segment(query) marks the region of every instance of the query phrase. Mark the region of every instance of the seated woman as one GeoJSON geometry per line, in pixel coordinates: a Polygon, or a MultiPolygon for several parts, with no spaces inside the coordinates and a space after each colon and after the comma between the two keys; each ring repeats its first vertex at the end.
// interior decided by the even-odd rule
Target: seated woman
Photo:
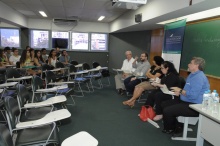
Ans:
{"type": "MultiPolygon", "coordinates": [[[[34,64],[31,60],[31,58],[30,51],[24,50],[22,53],[20,60],[20,68],[22,68],[26,66],[33,66],[34,64]]],[[[35,71],[31,69],[27,69],[28,76],[29,75],[35,75],[41,73],[41,70],[35,71]]]]}
{"type": "Polygon", "coordinates": [[[174,86],[170,88],[175,92],[176,95],[181,97],[171,101],[166,101],[162,103],[163,111],[164,118],[163,119],[164,128],[163,132],[168,134],[173,132],[174,130],[174,136],[179,132],[183,132],[178,128],[181,128],[176,118],[176,117],[180,116],[193,117],[199,116],[199,113],[195,111],[188,106],[191,104],[201,104],[202,102],[204,92],[210,89],[210,85],[208,80],[206,76],[203,71],[204,69],[205,64],[205,60],[203,58],[197,57],[193,57],[190,63],[188,64],[188,68],[191,73],[190,74],[186,79],[186,83],[183,89],[174,86]]]}
{"type": "MultiPolygon", "coordinates": [[[[142,92],[146,90],[155,89],[156,89],[155,87],[151,85],[149,81],[143,81],[139,84],[135,86],[135,91],[134,89],[133,95],[131,99],[123,102],[124,105],[130,105],[134,104],[134,102],[140,95],[141,97],[142,92]]],[[[164,62],[163,58],[159,56],[155,56],[153,62],[153,66],[147,71],[146,75],[148,79],[148,80],[151,79],[155,79],[161,76],[162,74],[161,70],[161,66],[162,62],[164,62]]]]}
{"type": "Polygon", "coordinates": [[[54,67],[55,69],[57,60],[56,51],[53,49],[52,49],[49,54],[48,60],[48,64],[54,67]]]}
{"type": "Polygon", "coordinates": [[[35,53],[34,61],[34,65],[40,67],[41,67],[43,63],[45,63],[41,55],[41,51],[39,50],[35,50],[35,51],[34,55],[35,53]]]}
{"type": "Polygon", "coordinates": [[[1,67],[6,67],[4,66],[9,64],[9,61],[6,55],[5,55],[3,50],[1,48],[0,50],[0,63],[1,67]]]}
{"type": "Polygon", "coordinates": [[[30,51],[31,62],[32,61],[34,61],[35,54],[35,50],[32,48],[31,47],[29,51],[30,51]]]}

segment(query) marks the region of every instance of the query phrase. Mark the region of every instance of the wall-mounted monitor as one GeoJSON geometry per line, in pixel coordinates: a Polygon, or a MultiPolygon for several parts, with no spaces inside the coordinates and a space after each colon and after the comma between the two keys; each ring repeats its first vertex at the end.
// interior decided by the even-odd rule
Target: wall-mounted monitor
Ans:
{"type": "Polygon", "coordinates": [[[89,37],[88,33],[79,33],[73,32],[72,35],[72,43],[71,48],[74,50],[87,50],[89,49],[88,42],[88,35],[89,37]]]}
{"type": "Polygon", "coordinates": [[[91,33],[91,51],[107,51],[108,49],[108,36],[107,34],[95,33],[91,33]]]}
{"type": "Polygon", "coordinates": [[[69,40],[69,33],[67,32],[52,32],[52,48],[59,47],[59,48],[63,48],[67,49],[68,48],[69,40]]]}
{"type": "Polygon", "coordinates": [[[31,37],[30,35],[31,39],[31,47],[34,48],[49,48],[49,31],[41,30],[31,30],[31,37]]]}
{"type": "Polygon", "coordinates": [[[3,29],[0,29],[1,42],[1,46],[4,47],[8,46],[11,47],[20,47],[20,38],[19,29],[7,29],[1,28],[3,29]]]}

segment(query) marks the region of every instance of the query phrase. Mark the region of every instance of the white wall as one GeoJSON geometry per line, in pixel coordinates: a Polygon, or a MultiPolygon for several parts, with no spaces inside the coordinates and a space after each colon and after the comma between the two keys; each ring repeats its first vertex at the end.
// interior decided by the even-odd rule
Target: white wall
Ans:
{"type": "Polygon", "coordinates": [[[28,28],[41,29],[55,30],[64,31],[70,31],[87,32],[98,32],[109,33],[109,24],[105,23],[91,22],[78,22],[77,26],[71,26],[65,25],[57,26],[51,21],[53,20],[41,19],[28,19],[28,28]]]}
{"type": "Polygon", "coordinates": [[[142,22],[152,19],[165,14],[181,9],[189,6],[189,0],[152,0],[148,0],[147,4],[143,6],[136,10],[130,11],[126,13],[114,21],[110,24],[110,31],[112,32],[128,27],[132,25],[136,25],[135,21],[134,21],[136,13],[137,14],[143,13],[142,14],[142,22]]]}

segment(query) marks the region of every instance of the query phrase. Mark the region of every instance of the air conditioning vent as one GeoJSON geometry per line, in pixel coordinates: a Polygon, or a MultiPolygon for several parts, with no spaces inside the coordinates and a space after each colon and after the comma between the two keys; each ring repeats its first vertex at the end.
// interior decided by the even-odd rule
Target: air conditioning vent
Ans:
{"type": "Polygon", "coordinates": [[[147,3],[147,0],[112,0],[112,6],[115,8],[128,9],[132,9],[136,10],[137,9],[141,6],[147,3]]]}
{"type": "Polygon", "coordinates": [[[53,23],[56,25],[67,25],[76,26],[78,22],[78,19],[63,19],[55,18],[57,19],[53,19],[53,23]]]}

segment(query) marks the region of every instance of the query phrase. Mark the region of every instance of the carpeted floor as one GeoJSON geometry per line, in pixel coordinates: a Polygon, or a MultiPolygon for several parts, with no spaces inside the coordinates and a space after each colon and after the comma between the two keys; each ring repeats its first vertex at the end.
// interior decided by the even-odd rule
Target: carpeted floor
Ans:
{"type": "MultiPolygon", "coordinates": [[[[143,122],[139,119],[138,115],[142,104],[135,103],[137,104],[132,109],[128,107],[123,105],[122,102],[128,98],[125,96],[118,95],[115,89],[114,81],[112,76],[111,81],[111,86],[100,89],[95,89],[95,92],[91,93],[86,93],[84,97],[75,97],[76,106],[68,106],[68,109],[71,113],[71,119],[65,120],[60,128],[60,136],[61,142],[66,138],[78,132],[82,131],[86,131],[95,137],[98,141],[100,146],[158,146],[195,146],[195,142],[177,141],[171,140],[171,136],[167,134],[162,133],[161,131],[163,127],[162,125],[162,121],[158,122],[161,128],[158,129],[153,126],[147,122],[143,122]]],[[[190,136],[196,136],[196,126],[193,126],[194,132],[188,132],[190,136]]],[[[205,146],[210,146],[206,141],[205,146]]]]}

